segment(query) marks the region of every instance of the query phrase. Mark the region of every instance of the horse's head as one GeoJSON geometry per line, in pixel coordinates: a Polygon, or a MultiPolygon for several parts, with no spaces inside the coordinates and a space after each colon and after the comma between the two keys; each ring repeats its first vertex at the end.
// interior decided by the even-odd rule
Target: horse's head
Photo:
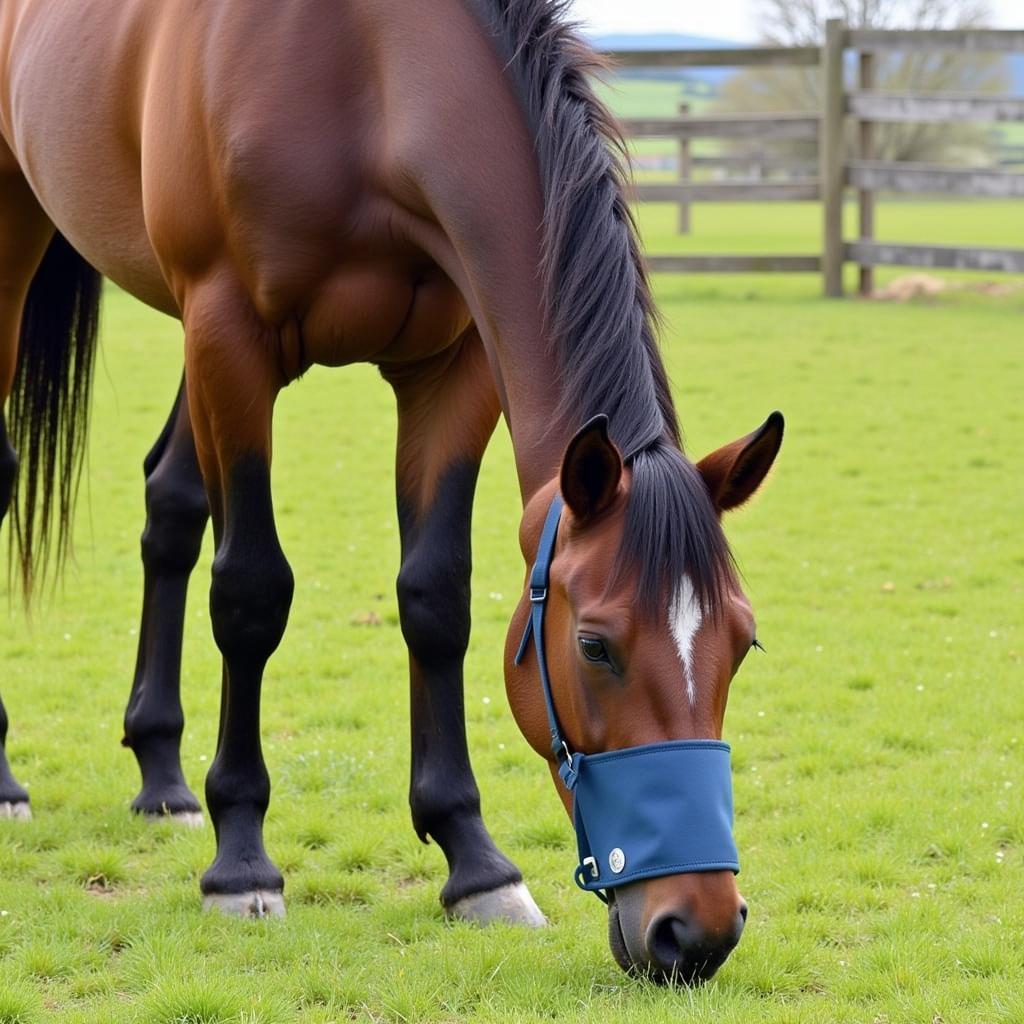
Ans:
{"type": "Polygon", "coordinates": [[[550,550],[545,586],[536,569],[512,621],[506,652],[506,679],[512,710],[528,742],[548,759],[558,792],[572,817],[576,798],[576,834],[583,834],[580,884],[609,890],[610,944],[621,966],[662,979],[702,980],[710,977],[738,942],[748,911],[734,880],[727,750],[720,741],[730,682],[755,640],[754,618],[738,583],[720,527],[720,514],[747,501],[763,481],[782,443],[783,419],[776,412],[755,432],[712,453],[694,467],[672,445],[659,444],[624,462],[601,416],[582,429],[567,448],[559,478],[527,504],[520,539],[528,564],[550,550]],[[548,715],[537,642],[538,626],[554,715],[548,715]],[[623,757],[590,759],[609,751],[630,751],[623,757]],[[557,493],[565,503],[559,519],[557,493]]]}

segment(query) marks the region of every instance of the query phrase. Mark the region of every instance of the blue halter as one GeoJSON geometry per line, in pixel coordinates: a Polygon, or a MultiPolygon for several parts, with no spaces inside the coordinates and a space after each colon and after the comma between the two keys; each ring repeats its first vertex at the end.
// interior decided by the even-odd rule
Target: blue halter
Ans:
{"type": "Polygon", "coordinates": [[[711,740],[670,741],[593,754],[573,753],[563,735],[555,709],[545,652],[544,619],[550,572],[563,502],[556,494],[547,515],[530,578],[531,612],[514,663],[519,665],[533,637],[550,730],[552,750],[558,760],[560,778],[573,797],[573,814],[579,857],[575,875],[577,885],[606,899],[602,891],[646,878],[685,873],[726,870],[739,872],[738,854],[732,834],[733,810],[728,743],[711,740]]]}

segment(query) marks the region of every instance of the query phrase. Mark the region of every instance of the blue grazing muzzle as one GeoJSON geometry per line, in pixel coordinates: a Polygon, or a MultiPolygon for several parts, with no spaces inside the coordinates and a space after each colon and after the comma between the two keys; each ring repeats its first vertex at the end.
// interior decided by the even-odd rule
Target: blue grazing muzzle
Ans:
{"type": "Polygon", "coordinates": [[[729,744],[712,740],[671,741],[593,754],[573,753],[563,736],[555,710],[546,660],[543,625],[551,565],[563,503],[557,495],[549,508],[530,579],[531,613],[514,662],[520,664],[532,636],[534,641],[552,741],[561,780],[573,797],[573,817],[579,856],[575,877],[578,885],[602,897],[605,890],[643,879],[675,874],[726,870],[739,873],[738,852],[732,835],[733,813],[729,744]]]}

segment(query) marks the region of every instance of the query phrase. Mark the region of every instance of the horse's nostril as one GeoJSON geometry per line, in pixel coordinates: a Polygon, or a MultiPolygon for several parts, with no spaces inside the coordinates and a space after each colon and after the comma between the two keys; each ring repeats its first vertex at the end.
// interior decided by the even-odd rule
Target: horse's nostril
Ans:
{"type": "Polygon", "coordinates": [[[688,984],[708,980],[726,959],[739,940],[747,914],[746,904],[741,904],[732,927],[722,934],[709,933],[694,919],[668,914],[652,922],[647,934],[647,949],[652,972],[663,980],[683,981],[688,984]]]}
{"type": "Polygon", "coordinates": [[[648,952],[656,966],[667,972],[677,970],[680,963],[685,957],[686,951],[691,944],[691,938],[686,921],[674,916],[664,916],[650,928],[648,943],[648,952]]]}
{"type": "Polygon", "coordinates": [[[741,919],[743,924],[745,924],[748,916],[748,906],[745,901],[741,901],[739,912],[741,919]]]}

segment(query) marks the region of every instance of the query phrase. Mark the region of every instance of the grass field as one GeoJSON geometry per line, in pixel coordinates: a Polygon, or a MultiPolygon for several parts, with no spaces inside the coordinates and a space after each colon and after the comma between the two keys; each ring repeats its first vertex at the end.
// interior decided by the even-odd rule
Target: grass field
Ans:
{"type": "MultiPolygon", "coordinates": [[[[520,738],[503,697],[499,650],[523,574],[515,539],[519,512],[507,438],[497,437],[484,466],[475,522],[475,631],[468,664],[469,733],[488,820],[499,843],[518,861],[552,926],[541,934],[446,924],[436,898],[445,874],[439,850],[418,844],[408,823],[406,671],[393,591],[399,541],[392,501],[393,410],[389,392],[369,367],[313,373],[280,400],[274,470],[279,528],[298,581],[289,634],[269,669],[264,702],[266,753],[275,788],[267,825],[268,849],[288,878],[285,921],[241,922],[200,914],[197,878],[212,856],[212,829],[190,832],[133,819],[127,808],[138,784],[133,757],[116,742],[134,658],[140,585],[141,458],[164,421],[182,364],[179,328],[116,293],[108,295],[85,500],[77,524],[77,562],[60,594],[26,623],[16,608],[0,619],[3,695],[12,718],[10,756],[36,807],[32,823],[0,822],[0,1022],[189,1024],[369,1021],[930,1022],[1024,1021],[1024,708],[1021,698],[1023,540],[1020,444],[1024,431],[1024,293],[994,299],[954,292],[928,305],[820,301],[816,278],[693,278],[655,282],[666,321],[665,349],[694,456],[752,428],[774,407],[787,413],[788,438],[765,494],[728,524],[768,654],[750,657],[733,688],[725,735],[734,744],[737,827],[750,919],[741,946],[712,983],[697,991],[660,990],[622,975],[607,952],[604,909],[572,885],[573,837],[544,768],[520,738]]],[[[198,793],[214,747],[219,666],[206,612],[209,551],[193,579],[184,667],[186,775],[198,793]]],[[[813,248],[816,227],[809,208],[697,208],[693,249],[813,248]]],[[[907,205],[882,213],[882,233],[1019,244],[1022,207],[907,205]]],[[[652,250],[673,247],[670,208],[647,208],[641,221],[652,250]]]]}

